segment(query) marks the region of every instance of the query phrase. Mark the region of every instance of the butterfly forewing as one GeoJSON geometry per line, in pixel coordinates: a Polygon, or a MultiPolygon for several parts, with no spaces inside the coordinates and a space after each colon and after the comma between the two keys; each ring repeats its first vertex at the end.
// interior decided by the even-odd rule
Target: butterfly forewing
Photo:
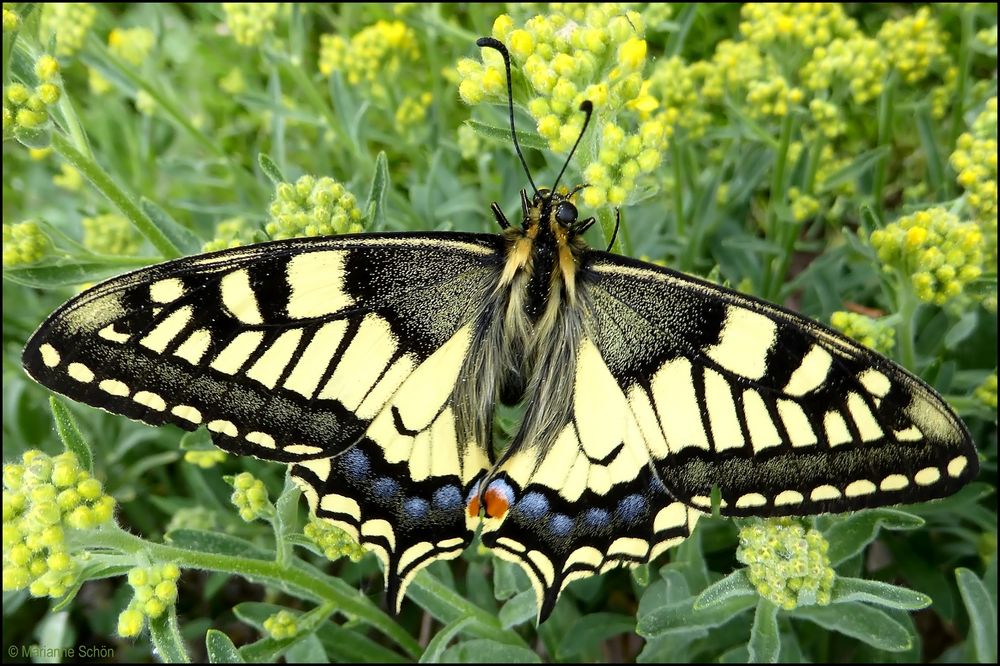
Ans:
{"type": "Polygon", "coordinates": [[[502,263],[498,237],[468,234],[372,235],[263,244],[170,262],[109,280],[79,295],[54,313],[29,340],[22,359],[28,372],[41,383],[76,400],[155,425],[171,423],[190,430],[205,424],[217,445],[231,452],[298,464],[292,469],[317,513],[338,523],[383,559],[394,604],[415,570],[438,557],[454,557],[471,539],[463,512],[465,495],[488,463],[484,442],[457,441],[455,417],[451,395],[467,355],[474,353],[470,323],[495,282],[502,263]]]}

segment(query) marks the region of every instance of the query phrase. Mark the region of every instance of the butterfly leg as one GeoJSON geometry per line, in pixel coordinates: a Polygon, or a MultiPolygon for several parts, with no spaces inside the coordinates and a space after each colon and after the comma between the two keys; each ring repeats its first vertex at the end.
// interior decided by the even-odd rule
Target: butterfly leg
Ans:
{"type": "Polygon", "coordinates": [[[492,212],[495,218],[502,229],[508,229],[511,225],[502,210],[496,202],[492,202],[490,206],[492,212]]]}

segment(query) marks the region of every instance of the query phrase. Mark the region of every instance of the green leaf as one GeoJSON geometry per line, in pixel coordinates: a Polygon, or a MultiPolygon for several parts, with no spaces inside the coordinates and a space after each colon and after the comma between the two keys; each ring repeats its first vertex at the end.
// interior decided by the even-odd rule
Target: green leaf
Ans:
{"type": "Polygon", "coordinates": [[[39,128],[28,128],[16,126],[13,131],[14,136],[21,144],[30,149],[44,149],[50,146],[51,141],[50,128],[47,124],[39,128]]]}
{"type": "Polygon", "coordinates": [[[469,624],[474,621],[473,618],[467,617],[453,621],[444,627],[431,639],[419,660],[419,663],[439,663],[442,656],[449,642],[458,635],[469,624]]]}
{"type": "Polygon", "coordinates": [[[298,512],[299,500],[301,496],[301,490],[292,480],[290,473],[286,473],[284,488],[275,502],[275,532],[277,540],[278,562],[284,562],[292,557],[292,545],[287,538],[298,530],[299,516],[298,512]]]}
{"type": "Polygon", "coordinates": [[[520,592],[528,588],[530,584],[521,570],[516,564],[503,560],[497,559],[493,567],[493,579],[494,597],[498,600],[508,600],[520,592]]]}
{"type": "Polygon", "coordinates": [[[557,650],[556,657],[560,660],[571,660],[572,656],[584,654],[612,636],[634,632],[636,621],[634,617],[611,613],[594,613],[580,618],[564,634],[557,650]]]}
{"type": "Polygon", "coordinates": [[[287,663],[317,664],[328,663],[329,659],[323,645],[319,639],[314,633],[309,633],[287,649],[284,656],[287,663]]]}
{"type": "Polygon", "coordinates": [[[845,577],[838,577],[835,582],[831,600],[832,604],[852,602],[858,601],[907,611],[920,610],[931,605],[933,600],[928,596],[919,592],[884,582],[845,577]]]}
{"type": "Polygon", "coordinates": [[[498,614],[498,618],[503,628],[508,629],[531,620],[537,615],[537,605],[534,590],[526,590],[521,592],[505,603],[501,608],[498,614]]]}
{"type": "Polygon", "coordinates": [[[949,329],[944,338],[943,344],[946,349],[950,350],[954,350],[976,330],[978,323],[978,309],[972,308],[963,313],[957,322],[949,329]]]}
{"type": "Polygon", "coordinates": [[[89,473],[93,473],[93,456],[90,446],[82,434],[72,414],[59,398],[50,395],[50,406],[55,422],[57,432],[67,451],[74,453],[82,468],[89,473]]]}
{"type": "Polygon", "coordinates": [[[972,571],[966,568],[958,568],[955,573],[960,593],[969,617],[971,640],[975,659],[980,663],[997,663],[997,610],[985,585],[972,571]]]}
{"type": "MultiPolygon", "coordinates": [[[[39,645],[47,649],[55,651],[71,647],[75,632],[73,627],[69,622],[70,612],[55,612],[43,617],[35,628],[34,635],[37,639],[39,645]]],[[[61,660],[52,658],[54,655],[43,654],[31,660],[37,663],[57,663],[61,660]]]]}
{"type": "Polygon", "coordinates": [[[192,231],[179,223],[168,213],[154,202],[142,196],[139,203],[141,209],[169,241],[183,254],[195,254],[200,253],[203,243],[192,231]]]}
{"type": "MultiPolygon", "coordinates": [[[[469,120],[465,123],[472,127],[475,132],[482,137],[506,144],[512,144],[512,136],[509,127],[499,127],[487,124],[474,120],[469,120]]],[[[548,142],[541,136],[534,132],[527,131],[522,128],[517,131],[518,140],[521,146],[546,151],[548,150],[548,142]]]]}
{"type": "Polygon", "coordinates": [[[889,146],[881,146],[861,153],[850,163],[839,169],[818,184],[817,190],[820,194],[832,191],[844,183],[855,182],[866,172],[876,165],[891,152],[889,146]]]}
{"type": "Polygon", "coordinates": [[[271,559],[273,554],[243,539],[226,534],[192,529],[179,529],[168,532],[166,536],[167,541],[173,546],[190,550],[224,555],[256,559],[271,559]]]}
{"type": "Polygon", "coordinates": [[[326,652],[332,662],[347,663],[365,662],[370,663],[406,663],[410,660],[378,643],[357,631],[327,621],[318,628],[316,634],[323,644],[326,652]]]}
{"type": "Polygon", "coordinates": [[[21,285],[34,288],[49,289],[99,281],[128,269],[143,267],[152,264],[156,260],[144,258],[121,258],[113,264],[103,259],[87,257],[88,258],[66,258],[43,264],[13,268],[4,268],[3,277],[21,285]]]}
{"type": "Polygon", "coordinates": [[[492,663],[496,664],[509,663],[541,663],[541,659],[535,652],[527,648],[498,642],[488,639],[473,639],[448,648],[442,656],[441,662],[462,663],[492,663]]]}
{"type": "Polygon", "coordinates": [[[754,587],[747,578],[745,569],[739,569],[704,589],[695,600],[694,605],[695,610],[704,610],[723,602],[733,597],[751,596],[757,593],[754,587]]]}
{"type": "Polygon", "coordinates": [[[279,168],[269,155],[262,152],[258,154],[258,163],[262,171],[275,187],[282,183],[287,182],[284,176],[279,168]]]}
{"type": "Polygon", "coordinates": [[[208,659],[210,663],[246,663],[229,637],[225,634],[215,629],[209,629],[206,635],[206,648],[208,659]]]}
{"type": "Polygon", "coordinates": [[[159,659],[166,663],[190,663],[190,658],[186,651],[183,639],[180,635],[175,606],[170,606],[168,612],[164,613],[158,618],[150,618],[148,622],[150,637],[159,659]]]}
{"type": "Polygon", "coordinates": [[[857,602],[850,602],[836,605],[800,607],[788,613],[793,617],[812,622],[820,626],[856,639],[882,650],[900,652],[909,649],[912,643],[911,635],[905,628],[883,611],[857,602]]]}
{"type": "Polygon", "coordinates": [[[862,551],[877,535],[880,529],[901,530],[917,529],[925,523],[923,519],[910,513],[894,509],[880,508],[861,511],[849,515],[845,518],[834,523],[824,531],[824,536],[830,544],[828,555],[832,565],[836,566],[862,551]]]}
{"type": "Polygon", "coordinates": [[[390,184],[386,153],[381,150],[376,158],[374,171],[370,185],[365,210],[370,230],[382,230],[385,226],[385,193],[390,184]]]}
{"type": "Polygon", "coordinates": [[[757,605],[748,645],[749,655],[749,661],[753,663],[777,663],[779,657],[781,644],[777,620],[778,607],[768,599],[760,598],[757,605]]]}
{"type": "Polygon", "coordinates": [[[749,595],[732,596],[714,604],[710,607],[696,610],[692,598],[656,609],[639,618],[636,633],[643,637],[654,638],[668,632],[685,631],[696,628],[708,628],[723,625],[737,615],[755,606],[759,597],[755,594],[749,595]]]}

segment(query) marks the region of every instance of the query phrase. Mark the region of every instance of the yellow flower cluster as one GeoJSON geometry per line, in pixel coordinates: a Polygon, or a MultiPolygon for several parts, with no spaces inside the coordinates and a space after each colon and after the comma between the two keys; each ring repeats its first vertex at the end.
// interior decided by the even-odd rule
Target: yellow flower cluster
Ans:
{"type": "MultiPolygon", "coordinates": [[[[130,65],[137,66],[143,63],[155,44],[155,35],[150,29],[141,27],[133,28],[115,28],[109,33],[108,40],[109,51],[130,65]]],[[[103,77],[98,70],[91,68],[89,72],[89,86],[94,93],[99,95],[109,92],[112,88],[112,84],[103,77]]]]}
{"type": "Polygon", "coordinates": [[[3,268],[14,268],[37,263],[46,257],[52,249],[52,243],[35,221],[26,221],[15,224],[3,224],[3,268]]]}
{"type": "Polygon", "coordinates": [[[112,520],[115,507],[115,501],[103,492],[102,484],[83,469],[75,455],[68,452],[52,457],[38,450],[30,450],[23,454],[21,463],[4,464],[3,470],[3,591],[28,589],[32,596],[61,597],[75,584],[80,565],[70,552],[66,543],[65,528],[89,529],[112,520]]]}
{"type": "Polygon", "coordinates": [[[203,469],[211,468],[227,459],[227,455],[224,451],[216,449],[210,450],[195,450],[185,451],[184,461],[196,465],[203,469]]]}
{"type": "Polygon", "coordinates": [[[8,5],[12,5],[14,3],[3,3],[3,32],[9,32],[18,28],[21,22],[20,17],[12,8],[8,8],[8,5]]]}
{"type": "Polygon", "coordinates": [[[213,239],[205,243],[202,248],[202,252],[210,252],[243,246],[251,241],[253,230],[244,217],[234,217],[225,219],[216,225],[215,232],[213,239]]]}
{"type": "Polygon", "coordinates": [[[15,129],[36,130],[41,129],[49,119],[48,108],[58,102],[62,93],[59,62],[50,55],[42,55],[35,62],[34,70],[39,82],[33,91],[23,83],[15,82],[8,85],[4,91],[3,120],[4,134],[15,129]]]}
{"type": "Polygon", "coordinates": [[[987,248],[988,261],[995,264],[997,257],[997,229],[998,209],[997,174],[997,96],[988,99],[984,109],[975,120],[970,132],[964,133],[958,139],[956,149],[950,157],[950,163],[957,174],[957,181],[966,190],[965,199],[974,212],[974,217],[981,227],[987,248]]]}
{"type": "MultiPolygon", "coordinates": [[[[586,206],[622,205],[640,178],[659,166],[671,128],[650,88],[650,83],[643,75],[647,60],[647,45],[643,38],[644,24],[642,15],[617,4],[573,6],[569,15],[554,8],[551,14],[532,17],[519,28],[511,17],[503,14],[495,20],[491,35],[506,45],[529,86],[529,97],[525,105],[536,122],[537,130],[554,152],[567,153],[579,135],[584,118],[578,109],[583,100],[592,101],[595,111],[594,133],[581,145],[580,157],[587,186],[582,195],[586,206]]],[[[494,50],[484,49],[481,60],[463,59],[456,65],[460,76],[459,94],[466,103],[504,102],[506,87],[502,59],[494,50]]]]}
{"type": "Polygon", "coordinates": [[[381,20],[363,29],[348,40],[339,35],[331,34],[321,35],[318,68],[323,75],[329,76],[335,71],[341,72],[348,83],[355,85],[366,83],[374,96],[381,100],[389,99],[386,85],[399,75],[404,65],[415,63],[420,55],[416,33],[403,22],[381,20]]]}
{"type": "Polygon", "coordinates": [[[701,96],[713,104],[722,104],[728,95],[744,94],[752,81],[768,78],[776,72],[773,62],[766,58],[755,45],[747,41],[722,40],[717,46],[711,60],[695,62],[691,65],[692,73],[696,80],[701,80],[701,96]]]}
{"type": "Polygon", "coordinates": [[[462,158],[465,160],[473,161],[481,153],[481,142],[479,137],[473,127],[467,124],[462,124],[457,131],[457,141],[462,158]]]}
{"type": "Polygon", "coordinates": [[[312,541],[323,553],[330,560],[334,560],[347,556],[352,562],[357,562],[365,555],[366,551],[357,541],[344,531],[329,522],[311,515],[303,530],[306,537],[312,541]]]}
{"type": "Polygon", "coordinates": [[[998,381],[997,372],[995,371],[990,375],[975,389],[974,394],[977,399],[983,404],[988,407],[995,410],[998,405],[998,381]]]}
{"type": "Polygon", "coordinates": [[[831,102],[814,97],[809,103],[809,109],[812,120],[825,139],[833,140],[847,132],[847,124],[840,106],[831,102]]]}
{"type": "Polygon", "coordinates": [[[738,560],[747,565],[747,576],[760,595],[786,610],[809,605],[826,605],[830,603],[835,575],[827,554],[828,543],[819,531],[812,529],[806,530],[800,522],[790,517],[755,521],[739,530],[740,543],[736,555],[738,560]]]}
{"type": "Polygon", "coordinates": [[[788,195],[792,216],[796,222],[804,222],[810,219],[815,218],[820,211],[820,203],[817,198],[809,194],[803,192],[797,187],[791,187],[788,191],[788,195]]]}
{"type": "Polygon", "coordinates": [[[762,119],[781,119],[787,115],[792,107],[801,104],[805,97],[804,93],[800,88],[791,86],[783,76],[776,74],[769,79],[750,82],[746,100],[749,106],[748,110],[751,116],[762,119]]]}
{"type": "Polygon", "coordinates": [[[297,635],[299,631],[297,623],[297,617],[289,611],[285,610],[281,610],[265,619],[263,623],[263,627],[270,637],[279,640],[291,638],[297,635]]]}
{"type": "Polygon", "coordinates": [[[265,36],[273,32],[280,7],[280,3],[221,3],[226,19],[226,23],[235,40],[239,44],[247,46],[256,46],[263,42],[265,36]]]}
{"type": "Polygon", "coordinates": [[[875,99],[881,94],[888,71],[888,60],[882,44],[877,40],[860,35],[851,37],[834,39],[828,46],[819,47],[814,50],[811,59],[800,69],[800,77],[805,87],[814,92],[824,91],[845,84],[850,91],[853,101],[859,105],[863,105],[875,99]]]}
{"type": "Polygon", "coordinates": [[[299,178],[295,183],[281,183],[276,190],[276,196],[270,207],[271,222],[266,225],[266,231],[272,239],[284,239],[296,237],[356,233],[362,230],[362,213],[357,205],[354,195],[347,191],[342,184],[327,176],[317,178],[307,175],[299,178]]]}
{"type": "Polygon", "coordinates": [[[984,258],[982,233],[977,225],[971,222],[964,223],[943,208],[931,208],[906,216],[882,229],[873,231],[870,240],[886,270],[897,270],[909,277],[917,295],[923,301],[940,305],[962,294],[965,285],[979,277],[983,271],[984,258]]]}
{"type": "Polygon", "coordinates": [[[216,512],[201,506],[194,506],[190,507],[182,507],[177,509],[173,512],[165,530],[166,533],[179,529],[192,529],[206,531],[213,531],[218,530],[219,526],[216,512]]]}
{"type": "Polygon", "coordinates": [[[224,92],[230,95],[238,95],[244,92],[247,88],[247,84],[241,68],[237,67],[233,67],[222,77],[218,81],[219,88],[224,92]]]}
{"type": "Polygon", "coordinates": [[[42,8],[41,19],[42,35],[55,36],[56,40],[56,54],[65,57],[72,56],[82,48],[88,33],[96,18],[97,11],[95,5],[88,3],[45,3],[42,8]]]}
{"type": "Polygon", "coordinates": [[[401,129],[413,127],[422,124],[426,116],[426,112],[432,101],[433,97],[430,92],[425,92],[418,96],[404,98],[398,107],[395,113],[396,126],[401,129]]]}
{"type": "Polygon", "coordinates": [[[856,22],[845,14],[841,3],[746,3],[741,10],[742,20],[738,28],[747,40],[760,46],[775,44],[792,44],[810,49],[830,43],[834,38],[850,36],[858,30],[856,22]]]}
{"type": "MultiPolygon", "coordinates": [[[[703,80],[710,67],[706,68],[703,61],[688,66],[678,55],[656,62],[649,78],[650,84],[650,92],[660,103],[663,110],[662,120],[669,122],[674,128],[683,129],[689,138],[696,139],[702,136],[711,122],[711,115],[705,108],[704,99],[709,96],[704,90],[710,86],[703,80]]],[[[722,97],[720,92],[717,99],[722,97]]]]}
{"type": "Polygon", "coordinates": [[[93,217],[86,217],[82,219],[83,234],[83,243],[90,251],[111,255],[135,255],[141,247],[141,239],[128,219],[118,214],[106,214],[93,217]]]}
{"type": "Polygon", "coordinates": [[[52,181],[56,186],[69,191],[80,191],[84,184],[84,179],[82,174],[76,168],[68,164],[64,163],[60,165],[60,173],[53,175],[52,181]]]}
{"type": "Polygon", "coordinates": [[[266,488],[262,481],[246,471],[233,477],[227,477],[235,489],[230,498],[232,503],[238,508],[240,517],[246,522],[252,522],[258,518],[273,514],[273,506],[270,502],[266,488]]]}
{"type": "Polygon", "coordinates": [[[946,37],[937,20],[931,14],[930,7],[921,7],[915,14],[895,20],[885,21],[878,33],[878,39],[883,45],[888,58],[907,83],[912,84],[918,83],[928,76],[932,70],[946,59],[946,37]]]}
{"type": "Polygon", "coordinates": [[[831,325],[843,334],[884,355],[888,354],[895,346],[895,328],[883,319],[875,319],[861,314],[845,311],[836,311],[831,316],[831,325]]]}
{"type": "Polygon", "coordinates": [[[148,567],[137,567],[130,570],[127,577],[129,584],[134,589],[134,596],[126,609],[118,616],[118,633],[124,637],[134,637],[141,632],[147,618],[154,619],[160,617],[177,600],[177,581],[180,576],[180,570],[174,563],[161,564],[148,567]]]}

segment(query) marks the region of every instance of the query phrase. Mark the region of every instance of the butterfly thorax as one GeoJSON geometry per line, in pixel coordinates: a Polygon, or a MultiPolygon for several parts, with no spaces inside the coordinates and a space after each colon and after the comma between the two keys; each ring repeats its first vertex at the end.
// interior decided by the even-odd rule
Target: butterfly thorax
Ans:
{"type": "Polygon", "coordinates": [[[532,322],[537,324],[549,308],[559,305],[564,297],[573,306],[576,298],[576,278],[580,255],[587,247],[577,231],[577,210],[567,195],[542,189],[529,201],[526,194],[522,192],[523,219],[521,228],[513,227],[505,230],[506,250],[505,264],[499,287],[523,291],[523,300],[518,303],[532,322]]]}

